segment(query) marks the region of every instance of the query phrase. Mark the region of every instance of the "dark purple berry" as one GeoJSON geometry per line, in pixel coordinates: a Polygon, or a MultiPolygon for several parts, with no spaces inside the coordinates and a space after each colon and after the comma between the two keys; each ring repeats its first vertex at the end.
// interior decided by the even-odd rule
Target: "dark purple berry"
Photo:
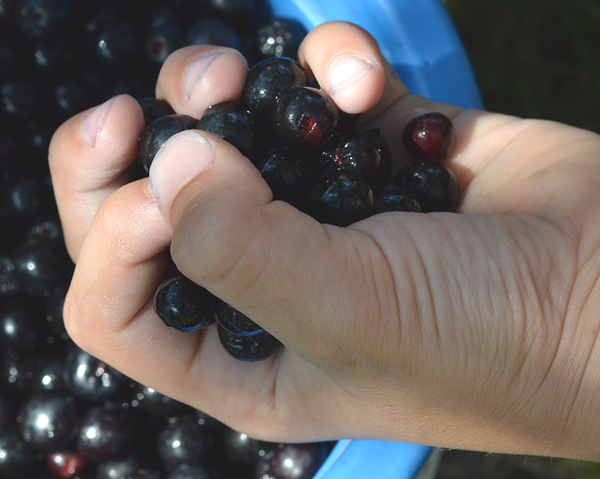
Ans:
{"type": "Polygon", "coordinates": [[[218,300],[215,306],[215,315],[219,325],[226,329],[230,332],[239,335],[252,335],[263,332],[265,330],[238,310],[222,300],[218,300]]]}
{"type": "Polygon", "coordinates": [[[272,191],[274,199],[285,201],[297,207],[302,209],[305,205],[307,198],[307,192],[313,173],[312,159],[298,151],[289,149],[282,145],[276,145],[267,151],[264,156],[260,155],[256,157],[256,165],[262,176],[272,191]]]}
{"type": "Polygon", "coordinates": [[[30,392],[34,384],[34,379],[36,363],[36,359],[32,354],[18,353],[7,350],[0,350],[0,389],[15,395],[22,395],[30,392]]]}
{"type": "Polygon", "coordinates": [[[320,443],[294,444],[281,444],[273,451],[262,458],[256,465],[255,478],[284,479],[311,479],[321,466],[329,454],[330,448],[329,443],[322,442],[320,443]]]}
{"type": "Polygon", "coordinates": [[[145,97],[137,100],[140,105],[141,106],[144,118],[144,123],[146,127],[159,118],[162,117],[175,114],[175,113],[169,103],[164,100],[158,99],[154,97],[145,97]]]}
{"type": "Polygon", "coordinates": [[[374,181],[380,174],[383,162],[381,154],[380,141],[375,130],[360,130],[332,136],[325,146],[321,158],[320,166],[323,171],[342,170],[354,175],[358,175],[370,181],[374,181]]]}
{"type": "Polygon", "coordinates": [[[134,456],[129,455],[123,458],[116,459],[99,463],[96,469],[95,479],[116,479],[127,478],[134,474],[139,469],[139,460],[134,456]]]}
{"type": "Polygon", "coordinates": [[[57,33],[63,28],[69,17],[71,3],[67,0],[22,0],[19,4],[16,11],[16,17],[17,23],[24,35],[31,38],[37,38],[46,36],[57,33]]]}
{"type": "Polygon", "coordinates": [[[0,477],[14,479],[30,479],[40,477],[43,458],[43,454],[34,448],[24,440],[19,431],[12,427],[3,427],[0,431],[0,477]]]}
{"type": "Polygon", "coordinates": [[[102,399],[116,396],[123,390],[127,382],[127,378],[122,374],[104,362],[96,358],[77,347],[74,346],[66,358],[64,373],[65,380],[71,392],[78,397],[92,401],[98,401],[102,399]]]}
{"type": "Polygon", "coordinates": [[[51,391],[43,390],[30,395],[22,405],[18,419],[21,432],[25,440],[38,450],[47,451],[59,450],[67,447],[76,434],[79,419],[76,400],[73,396],[62,391],[51,391]]]}
{"type": "Polygon", "coordinates": [[[309,196],[309,213],[320,222],[340,226],[346,226],[373,215],[373,193],[368,181],[361,177],[342,171],[332,171],[319,178],[311,189],[309,196]]]}
{"type": "Polygon", "coordinates": [[[32,82],[16,82],[4,84],[0,88],[0,103],[8,117],[12,117],[16,119],[28,119],[33,117],[38,108],[38,97],[36,88],[32,82]]]}
{"type": "Polygon", "coordinates": [[[15,262],[13,258],[8,256],[0,256],[0,295],[15,295],[19,292],[21,288],[19,280],[19,277],[15,262]]]}
{"type": "Polygon", "coordinates": [[[406,192],[406,190],[399,186],[394,184],[390,184],[385,186],[376,188],[374,191],[374,214],[377,214],[385,212],[421,212],[420,206],[416,199],[406,192]]]}
{"type": "Polygon", "coordinates": [[[51,452],[46,455],[46,462],[48,470],[56,477],[62,479],[74,479],[79,477],[83,474],[87,467],[87,461],[78,451],[61,451],[59,452],[51,452]]]}
{"type": "Polygon", "coordinates": [[[123,67],[134,58],[138,50],[139,37],[136,31],[132,25],[125,21],[117,19],[113,19],[99,29],[93,41],[93,49],[97,57],[103,60],[106,64],[123,67]]]}
{"type": "Polygon", "coordinates": [[[287,146],[302,150],[312,149],[322,146],[336,128],[339,118],[339,113],[330,97],[321,90],[309,87],[295,87],[283,91],[275,105],[273,123],[276,135],[287,146]]]}
{"type": "Polygon", "coordinates": [[[458,204],[459,196],[458,184],[454,175],[450,170],[437,161],[429,160],[423,160],[423,161],[412,163],[399,170],[394,179],[394,183],[398,185],[414,197],[421,207],[422,212],[426,213],[433,212],[451,212],[455,211],[458,204]]]}
{"type": "Polygon", "coordinates": [[[215,436],[200,428],[195,418],[191,415],[185,415],[172,418],[160,434],[159,433],[157,448],[159,456],[166,470],[171,471],[182,464],[187,464],[193,466],[198,466],[204,464],[214,451],[215,445],[215,436]]]}
{"type": "Polygon", "coordinates": [[[285,57],[296,58],[299,46],[306,35],[307,31],[300,22],[294,19],[286,19],[280,18],[271,21],[262,25],[258,30],[257,37],[258,50],[263,58],[268,57],[285,57]]]}
{"type": "Polygon", "coordinates": [[[37,295],[46,294],[50,291],[58,284],[63,284],[67,275],[71,272],[72,264],[68,258],[63,244],[50,240],[30,240],[18,249],[15,255],[15,264],[19,277],[19,283],[24,291],[31,295],[37,295]]]}
{"type": "Polygon", "coordinates": [[[195,127],[197,120],[187,115],[174,114],[160,117],[144,128],[140,134],[138,150],[138,158],[144,167],[146,171],[149,171],[151,164],[160,148],[164,145],[169,138],[178,133],[195,127]]]}
{"type": "Polygon", "coordinates": [[[44,341],[48,331],[45,325],[41,321],[41,314],[34,304],[26,302],[23,298],[21,300],[7,301],[0,307],[0,347],[17,351],[21,351],[32,350],[38,346],[44,341]]]}
{"type": "Polygon", "coordinates": [[[226,351],[235,358],[243,361],[252,362],[265,359],[274,354],[280,345],[279,341],[266,331],[249,336],[238,335],[232,333],[220,326],[218,328],[219,338],[226,351]]]}
{"type": "Polygon", "coordinates": [[[173,416],[185,412],[188,407],[184,404],[161,393],[147,386],[137,383],[131,391],[130,405],[143,411],[158,416],[173,416]]]}
{"type": "Polygon", "coordinates": [[[197,129],[209,132],[225,140],[234,146],[245,156],[250,157],[263,145],[263,130],[252,114],[245,109],[232,104],[220,104],[207,109],[196,125],[197,129]]]}
{"type": "Polygon", "coordinates": [[[182,275],[178,274],[162,283],[155,294],[154,309],[164,324],[184,332],[188,332],[207,327],[215,321],[213,307],[215,299],[211,293],[182,275]]]}
{"type": "Polygon", "coordinates": [[[162,65],[169,55],[186,44],[184,34],[179,25],[171,23],[163,23],[154,27],[150,33],[144,38],[144,49],[146,57],[151,63],[159,67],[162,65]]]}
{"type": "Polygon", "coordinates": [[[43,358],[39,360],[38,365],[35,371],[33,379],[33,388],[39,390],[51,390],[56,391],[65,390],[67,386],[64,375],[65,365],[65,355],[56,353],[58,354],[45,354],[43,358]]]}
{"type": "Polygon", "coordinates": [[[222,441],[225,455],[228,461],[250,467],[253,467],[260,458],[276,448],[276,444],[262,441],[253,438],[244,433],[235,430],[227,427],[223,430],[222,441]]]}
{"type": "Polygon", "coordinates": [[[94,407],[86,413],[81,423],[79,434],[77,441],[78,450],[85,458],[98,462],[112,460],[127,455],[130,446],[131,432],[128,426],[128,423],[123,414],[116,411],[108,411],[101,407],[94,407]]]}
{"type": "Polygon", "coordinates": [[[306,86],[308,81],[304,68],[296,61],[286,57],[275,57],[266,59],[255,64],[248,72],[242,96],[243,103],[252,113],[266,119],[271,120],[276,101],[286,89],[295,87],[306,86]]]}
{"type": "Polygon", "coordinates": [[[443,114],[438,112],[430,112],[418,116],[410,121],[405,128],[403,135],[403,142],[408,152],[417,159],[422,160],[436,160],[441,161],[447,158],[455,142],[455,131],[451,120],[443,114]]]}

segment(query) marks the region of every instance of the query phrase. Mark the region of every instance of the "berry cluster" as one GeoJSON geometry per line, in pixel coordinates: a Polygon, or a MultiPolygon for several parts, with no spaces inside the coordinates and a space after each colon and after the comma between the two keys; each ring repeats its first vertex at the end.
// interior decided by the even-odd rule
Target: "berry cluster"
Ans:
{"type": "MultiPolygon", "coordinates": [[[[404,145],[414,160],[392,176],[392,161],[388,147],[378,129],[357,129],[358,116],[340,113],[332,100],[323,90],[311,85],[303,67],[294,58],[274,57],[260,61],[249,69],[240,104],[221,104],[210,107],[199,120],[172,112],[147,124],[140,137],[139,160],[148,172],[156,153],[173,134],[193,128],[209,132],[229,142],[252,161],[272,190],[274,199],[285,201],[323,223],[345,226],[379,213],[396,211],[415,212],[454,211],[458,201],[458,187],[452,172],[442,164],[453,147],[455,134],[451,120],[437,111],[415,117],[404,129],[404,145]]],[[[154,309],[165,324],[186,332],[204,328],[216,321],[222,346],[238,360],[253,361],[263,359],[275,352],[280,343],[246,316],[185,278],[181,273],[176,273],[157,290],[154,309]]],[[[146,99],[144,109],[154,112],[165,105],[158,100],[146,99]]]]}
{"type": "Polygon", "coordinates": [[[47,158],[50,137],[63,120],[116,94],[127,93],[141,100],[149,122],[173,112],[167,105],[142,99],[152,95],[157,73],[163,60],[172,50],[188,44],[215,44],[237,48],[254,61],[295,50],[305,33],[292,20],[272,20],[267,8],[257,0],[148,0],[143,3],[114,0],[1,0],[0,5],[0,222],[0,447],[0,479],[202,479],[206,478],[279,479],[312,477],[331,449],[331,443],[291,445],[260,442],[232,429],[201,413],[129,378],[75,346],[64,329],[62,310],[73,267],[67,254],[50,181],[47,158]]]}

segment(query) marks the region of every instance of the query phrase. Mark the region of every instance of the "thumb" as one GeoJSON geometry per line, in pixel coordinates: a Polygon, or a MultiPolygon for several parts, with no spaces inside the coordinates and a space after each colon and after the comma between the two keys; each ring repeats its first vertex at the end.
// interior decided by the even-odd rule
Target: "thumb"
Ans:
{"type": "Polygon", "coordinates": [[[343,301],[331,299],[342,295],[340,278],[364,278],[364,271],[350,271],[361,267],[360,262],[349,267],[342,257],[351,247],[343,229],[321,224],[285,202],[272,200],[271,190],[251,162],[227,142],[205,132],[191,130],[173,136],[158,153],[150,170],[150,187],[162,213],[172,229],[173,239],[171,249],[172,258],[182,273],[246,314],[285,344],[312,357],[330,350],[329,331],[336,326],[334,318],[340,317],[344,311],[343,301]]]}

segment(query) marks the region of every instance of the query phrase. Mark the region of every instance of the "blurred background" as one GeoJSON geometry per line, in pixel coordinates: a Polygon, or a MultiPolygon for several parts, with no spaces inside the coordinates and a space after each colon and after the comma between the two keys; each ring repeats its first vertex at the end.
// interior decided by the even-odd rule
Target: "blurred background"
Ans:
{"type": "Polygon", "coordinates": [[[445,0],[446,4],[471,60],[487,109],[524,116],[556,120],[600,132],[600,63],[598,53],[600,46],[600,0],[503,0],[498,2],[471,0],[445,0]]]}
{"type": "MultiPolygon", "coordinates": [[[[600,132],[600,0],[506,0],[494,2],[483,0],[446,0],[445,2],[469,56],[479,85],[485,107],[490,110],[521,116],[554,120],[600,132]]],[[[600,464],[551,458],[516,456],[458,451],[443,451],[437,479],[591,479],[600,477],[600,464]]]]}

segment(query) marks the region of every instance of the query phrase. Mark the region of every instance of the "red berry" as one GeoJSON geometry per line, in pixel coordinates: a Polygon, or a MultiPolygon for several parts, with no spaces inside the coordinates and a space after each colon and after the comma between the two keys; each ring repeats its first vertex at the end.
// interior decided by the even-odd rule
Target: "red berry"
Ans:
{"type": "Polygon", "coordinates": [[[81,454],[75,451],[64,451],[60,452],[56,452],[48,453],[46,460],[49,471],[55,476],[62,479],[71,479],[81,475],[84,471],[86,467],[86,461],[81,454]]]}
{"type": "Polygon", "coordinates": [[[455,142],[455,132],[454,127],[450,119],[441,113],[437,112],[431,112],[415,117],[409,122],[404,131],[403,138],[404,144],[408,152],[417,159],[425,159],[442,161],[447,158],[455,142]]]}

